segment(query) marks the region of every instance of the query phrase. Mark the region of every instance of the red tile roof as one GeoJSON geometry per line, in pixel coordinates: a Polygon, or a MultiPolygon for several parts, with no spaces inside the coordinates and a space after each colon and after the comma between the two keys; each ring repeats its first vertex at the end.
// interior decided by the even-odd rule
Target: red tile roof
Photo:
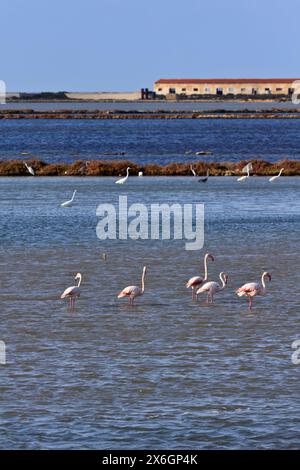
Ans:
{"type": "Polygon", "coordinates": [[[184,79],[180,78],[174,79],[160,79],[155,82],[155,84],[204,84],[232,84],[237,83],[241,84],[254,83],[272,83],[276,84],[285,83],[291,83],[297,80],[300,80],[299,78],[238,78],[234,79],[234,78],[230,79],[226,78],[224,79],[220,78],[200,79],[190,79],[192,78],[184,79]]]}

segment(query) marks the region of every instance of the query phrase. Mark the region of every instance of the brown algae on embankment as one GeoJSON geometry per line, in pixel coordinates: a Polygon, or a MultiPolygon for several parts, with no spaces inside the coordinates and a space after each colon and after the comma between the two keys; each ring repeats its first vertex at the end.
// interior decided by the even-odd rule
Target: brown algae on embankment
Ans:
{"type": "Polygon", "coordinates": [[[0,110],[0,120],[11,119],[71,119],[100,120],[155,119],[167,119],[171,120],[182,119],[300,119],[300,109],[295,107],[294,109],[284,108],[275,108],[253,111],[246,108],[234,111],[223,109],[191,111],[175,110],[150,110],[144,111],[132,110],[128,111],[115,109],[113,110],[64,109],[54,110],[14,109],[4,109],[0,110]]]}
{"type": "MultiPolygon", "coordinates": [[[[80,160],[70,163],[47,163],[35,158],[26,159],[26,163],[33,168],[36,176],[119,176],[125,173],[128,166],[131,168],[131,175],[137,175],[140,171],[146,176],[192,176],[191,165],[198,176],[206,175],[208,170],[211,176],[236,176],[241,175],[242,169],[250,160],[243,160],[236,163],[230,162],[212,162],[198,161],[182,163],[170,163],[166,165],[152,164],[139,165],[128,160],[90,160],[88,161],[80,160]]],[[[281,168],[285,168],[282,176],[296,176],[300,175],[300,161],[294,160],[285,160],[273,163],[262,160],[251,160],[253,170],[251,174],[257,176],[273,176],[277,174],[281,168]]],[[[24,164],[23,160],[14,160],[0,161],[0,176],[31,176],[24,164]]]]}

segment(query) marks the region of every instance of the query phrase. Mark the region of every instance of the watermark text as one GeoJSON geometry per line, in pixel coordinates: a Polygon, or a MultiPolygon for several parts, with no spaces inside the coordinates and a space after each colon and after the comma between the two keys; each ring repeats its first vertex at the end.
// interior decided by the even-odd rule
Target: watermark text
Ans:
{"type": "Polygon", "coordinates": [[[97,207],[96,214],[100,219],[96,228],[97,237],[101,240],[109,239],[113,240],[117,239],[124,240],[186,240],[185,247],[186,250],[200,250],[204,244],[204,204],[183,204],[175,203],[171,205],[165,203],[159,204],[152,204],[148,207],[141,203],[134,203],[128,206],[128,200],[127,196],[119,196],[119,201],[117,206],[107,203],[101,204],[97,207]]]}

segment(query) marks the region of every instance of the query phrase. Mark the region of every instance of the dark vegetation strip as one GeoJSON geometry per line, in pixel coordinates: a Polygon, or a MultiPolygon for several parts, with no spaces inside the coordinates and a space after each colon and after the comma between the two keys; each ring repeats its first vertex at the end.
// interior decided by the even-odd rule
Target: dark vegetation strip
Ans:
{"type": "Polygon", "coordinates": [[[295,119],[300,118],[300,109],[287,109],[272,108],[272,109],[251,111],[246,109],[232,111],[223,109],[196,111],[168,111],[164,110],[148,111],[140,111],[104,110],[72,110],[68,109],[54,110],[46,110],[20,109],[16,110],[10,109],[0,109],[0,120],[3,119],[96,119],[100,120],[119,119],[242,119],[256,119],[260,118],[269,119],[295,119]]]}
{"type": "MultiPolygon", "coordinates": [[[[92,160],[88,162],[81,160],[76,161],[72,163],[48,163],[32,158],[25,161],[29,165],[34,169],[36,176],[115,176],[124,175],[128,166],[131,166],[131,175],[137,175],[141,170],[145,176],[191,176],[190,162],[184,163],[170,163],[166,165],[150,164],[141,165],[125,160],[115,160],[111,161],[103,160],[92,160]]],[[[253,167],[252,174],[260,176],[272,176],[278,173],[281,168],[284,168],[283,176],[293,176],[300,175],[300,161],[292,160],[284,160],[279,162],[273,163],[261,160],[251,160],[253,167]]],[[[241,175],[241,170],[250,160],[244,160],[237,163],[225,162],[218,163],[214,162],[195,161],[192,165],[198,175],[206,175],[208,169],[211,176],[233,176],[241,175]]],[[[30,176],[22,160],[10,160],[8,161],[0,161],[0,176],[30,176]]]]}

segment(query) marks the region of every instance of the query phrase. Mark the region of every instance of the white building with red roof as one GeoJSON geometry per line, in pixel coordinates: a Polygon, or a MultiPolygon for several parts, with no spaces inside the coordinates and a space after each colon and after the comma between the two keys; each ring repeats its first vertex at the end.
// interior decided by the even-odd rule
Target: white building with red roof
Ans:
{"type": "Polygon", "coordinates": [[[187,95],[185,96],[197,95],[283,95],[289,96],[293,93],[294,87],[293,83],[300,79],[292,78],[234,78],[192,79],[190,78],[186,79],[182,78],[178,79],[169,79],[163,78],[155,82],[154,89],[157,95],[187,95]]]}

